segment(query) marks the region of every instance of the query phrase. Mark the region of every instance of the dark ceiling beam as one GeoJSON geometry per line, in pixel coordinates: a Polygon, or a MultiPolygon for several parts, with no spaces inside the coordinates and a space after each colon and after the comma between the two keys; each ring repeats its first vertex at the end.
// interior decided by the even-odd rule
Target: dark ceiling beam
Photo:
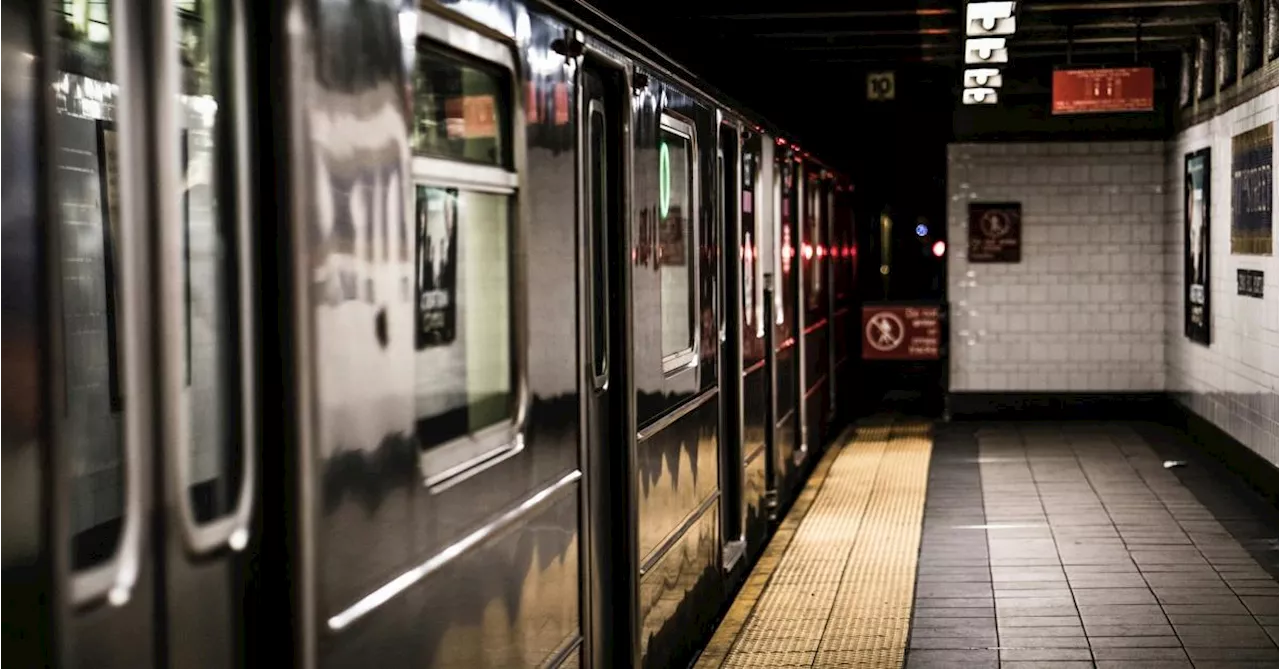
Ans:
{"type": "Polygon", "coordinates": [[[1137,10],[1157,10],[1173,8],[1190,8],[1207,7],[1228,4],[1235,4],[1237,0],[1107,0],[1076,2],[1052,2],[1040,3],[1032,0],[1020,3],[1019,10],[1020,14],[1054,12],[1087,12],[1137,10]]]}
{"type": "Polygon", "coordinates": [[[880,10],[803,11],[795,12],[756,12],[692,16],[688,18],[736,21],[778,20],[807,20],[841,18],[873,18],[950,16],[958,14],[954,8],[925,8],[880,10]]]}
{"type": "Polygon", "coordinates": [[[1149,30],[1196,29],[1216,22],[1216,18],[1204,18],[1194,17],[1192,18],[1142,20],[1109,18],[1105,19],[1083,20],[1079,22],[1069,22],[1061,21],[1057,23],[1031,24],[1018,24],[1018,34],[1056,32],[1068,29],[1092,31],[1116,30],[1133,31],[1141,29],[1144,33],[1149,30]]]}
{"type": "Polygon", "coordinates": [[[876,64],[891,67],[896,64],[907,63],[948,63],[957,61],[958,56],[951,54],[917,54],[913,55],[895,56],[891,58],[879,57],[844,58],[835,58],[798,62],[805,67],[811,67],[825,65],[835,65],[843,67],[854,64],[876,64]]]}
{"type": "MultiPolygon", "coordinates": [[[[1131,60],[1134,54],[1133,41],[1090,44],[1080,47],[1074,45],[1068,46],[1065,42],[1031,45],[1027,48],[1012,47],[1010,55],[1015,64],[1031,59],[1058,58],[1064,65],[1069,52],[1072,57],[1085,59],[1108,57],[1115,61],[1121,59],[1131,60]]],[[[962,55],[958,49],[954,52],[873,55],[879,53],[878,48],[845,56],[822,56],[817,52],[811,52],[806,56],[799,56],[794,60],[807,66],[834,65],[854,63],[880,63],[888,65],[897,62],[937,62],[954,63],[961,60],[962,55]]],[[[1177,41],[1149,42],[1143,41],[1138,50],[1138,57],[1165,56],[1178,53],[1183,45],[1177,41]]]]}
{"type": "Polygon", "coordinates": [[[1085,43],[1094,38],[1113,38],[1124,41],[1158,41],[1174,38],[1190,38],[1196,36],[1199,30],[1198,24],[1191,24],[1184,26],[1148,26],[1144,24],[1140,28],[1132,24],[1109,27],[1091,26],[1087,28],[1076,26],[1071,28],[1061,27],[1050,29],[1021,31],[1010,40],[1011,47],[1037,40],[1051,40],[1065,42],[1085,43]]]}
{"type": "Polygon", "coordinates": [[[1172,42],[1177,43],[1188,42],[1195,38],[1193,34],[1180,35],[1124,35],[1081,37],[1064,35],[1060,36],[1030,39],[1016,39],[1009,42],[1010,54],[1018,55],[1020,49],[1029,46],[1039,46],[1057,44],[1085,45],[1108,44],[1120,44],[1131,45],[1137,43],[1143,44],[1172,42]]]}
{"type": "Polygon", "coordinates": [[[779,50],[792,53],[803,52],[821,52],[903,50],[939,50],[950,49],[960,53],[961,47],[960,41],[947,41],[949,42],[923,43],[910,42],[894,44],[869,42],[857,44],[801,46],[779,50]]]}
{"type": "MultiPolygon", "coordinates": [[[[1137,18],[1113,17],[1092,18],[1066,24],[1060,21],[1056,23],[1019,23],[1018,35],[1065,32],[1069,28],[1075,31],[1123,31],[1134,32],[1141,30],[1144,35],[1181,30],[1189,31],[1215,22],[1217,18],[1203,17],[1160,17],[1138,20],[1137,18]]],[[[752,31],[741,36],[771,41],[863,38],[918,36],[944,36],[960,34],[960,27],[930,27],[924,28],[893,30],[824,30],[779,32],[761,31],[752,31]]]]}
{"type": "Polygon", "coordinates": [[[856,37],[899,36],[924,35],[953,35],[959,33],[959,27],[923,27],[912,29],[870,30],[851,30],[837,31],[823,30],[807,31],[773,32],[765,30],[757,31],[750,31],[749,36],[765,39],[824,39],[856,37]]]}

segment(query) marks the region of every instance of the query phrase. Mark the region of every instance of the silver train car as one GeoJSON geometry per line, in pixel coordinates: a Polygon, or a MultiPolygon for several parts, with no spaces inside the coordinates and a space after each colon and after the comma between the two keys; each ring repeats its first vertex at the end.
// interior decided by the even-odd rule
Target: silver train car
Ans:
{"type": "Polygon", "coordinates": [[[787,138],[585,4],[510,0],[285,0],[3,1],[3,512],[5,657],[19,667],[668,667],[688,664],[828,441],[847,419],[856,384],[856,262],[851,184],[787,138]]]}

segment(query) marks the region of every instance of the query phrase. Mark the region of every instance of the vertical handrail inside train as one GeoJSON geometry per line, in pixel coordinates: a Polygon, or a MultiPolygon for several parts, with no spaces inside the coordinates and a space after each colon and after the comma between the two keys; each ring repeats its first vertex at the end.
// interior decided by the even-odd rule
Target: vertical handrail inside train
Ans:
{"type": "Polygon", "coordinates": [[[147,248],[141,227],[142,218],[138,203],[142,176],[136,170],[145,161],[137,154],[139,134],[146,125],[137,121],[138,110],[134,86],[142,83],[134,80],[129,54],[135,47],[131,35],[136,5],[117,2],[110,5],[113,36],[111,53],[120,94],[116,99],[116,114],[120,219],[117,223],[120,242],[120,330],[122,349],[123,420],[124,504],[119,548],[111,559],[98,566],[71,574],[69,586],[71,604],[78,607],[93,604],[105,597],[110,604],[120,607],[129,601],[138,578],[143,547],[143,510],[142,489],[145,484],[142,463],[147,409],[141,393],[147,369],[144,359],[148,352],[142,338],[146,317],[139,307],[145,284],[139,270],[147,248]]]}
{"type": "MultiPolygon", "coordinates": [[[[161,0],[155,8],[156,89],[152,98],[157,165],[156,176],[160,299],[156,315],[160,325],[161,383],[157,395],[161,403],[162,434],[167,485],[174,486],[170,509],[188,552],[201,556],[226,547],[239,551],[248,544],[253,474],[252,423],[242,419],[243,456],[239,459],[242,472],[236,507],[224,516],[203,524],[197,521],[188,491],[191,486],[191,408],[184,376],[185,356],[183,344],[185,334],[183,285],[184,261],[180,188],[179,116],[180,68],[177,14],[174,0],[161,0]]],[[[237,232],[238,307],[241,314],[240,339],[252,339],[251,300],[247,276],[249,209],[246,200],[247,162],[242,150],[247,144],[247,118],[243,110],[246,97],[244,78],[248,74],[245,62],[244,11],[239,2],[232,5],[232,77],[237,80],[232,107],[236,114],[233,123],[237,191],[235,221],[237,232]]],[[[247,351],[238,356],[243,383],[241,401],[252,405],[252,375],[243,367],[247,351]]]]}

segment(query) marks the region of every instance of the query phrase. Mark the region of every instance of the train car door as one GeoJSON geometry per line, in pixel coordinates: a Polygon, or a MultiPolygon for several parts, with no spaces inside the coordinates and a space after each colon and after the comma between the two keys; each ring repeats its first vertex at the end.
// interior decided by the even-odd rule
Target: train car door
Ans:
{"type": "Polygon", "coordinates": [[[165,666],[218,667],[239,665],[241,603],[239,566],[247,545],[254,497],[256,424],[254,242],[257,236],[251,225],[246,5],[243,0],[160,0],[153,18],[155,66],[152,118],[154,177],[150,190],[156,230],[157,322],[159,373],[155,392],[159,422],[155,497],[165,512],[164,542],[155,549],[163,595],[165,642],[158,655],[165,666]]]}
{"type": "MultiPolygon", "coordinates": [[[[36,304],[24,344],[39,361],[39,386],[26,385],[39,399],[36,428],[22,443],[40,454],[41,562],[37,582],[50,603],[36,629],[51,629],[44,665],[107,667],[229,667],[237,664],[239,550],[247,546],[252,473],[254,392],[245,360],[252,359],[247,196],[244,32],[242,7],[234,2],[104,3],[75,1],[33,5],[20,24],[34,35],[22,79],[36,91],[26,133],[38,137],[33,204],[24,267],[31,267],[35,285],[5,284],[6,304],[11,290],[31,290],[36,304]]],[[[11,32],[6,25],[6,71],[11,32]]]]}
{"type": "Polygon", "coordinates": [[[740,202],[741,164],[740,157],[741,132],[735,123],[723,122],[719,126],[717,161],[718,224],[721,230],[720,269],[721,305],[719,336],[720,353],[718,357],[721,394],[720,483],[721,495],[722,569],[731,571],[745,552],[745,522],[743,452],[743,382],[742,327],[743,299],[741,275],[745,248],[742,243],[740,202]]]}
{"type": "Polygon", "coordinates": [[[630,297],[622,287],[630,285],[628,194],[630,91],[625,66],[589,50],[580,73],[580,188],[580,258],[584,331],[580,330],[585,405],[583,466],[586,473],[584,520],[586,580],[583,604],[588,667],[626,667],[638,665],[638,569],[634,402],[630,386],[630,297]]]}

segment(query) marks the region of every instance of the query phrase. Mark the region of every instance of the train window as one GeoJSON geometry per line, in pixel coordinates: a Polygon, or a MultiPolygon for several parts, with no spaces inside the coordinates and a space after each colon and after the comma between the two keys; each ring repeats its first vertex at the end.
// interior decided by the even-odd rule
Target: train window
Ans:
{"type": "Polygon", "coordinates": [[[411,144],[416,154],[495,166],[511,167],[509,108],[510,86],[508,73],[500,67],[455,55],[424,41],[419,46],[417,67],[414,78],[414,111],[411,144]]]}
{"type": "Polygon", "coordinates": [[[124,502],[122,394],[120,390],[119,351],[116,335],[119,254],[118,249],[118,194],[116,190],[115,89],[111,59],[110,20],[107,3],[61,2],[59,33],[59,72],[54,83],[56,132],[54,194],[59,213],[61,300],[65,386],[65,444],[70,455],[72,520],[72,568],[81,570],[109,559],[119,545],[124,502]]]}
{"type": "Polygon", "coordinates": [[[744,325],[744,333],[758,338],[764,333],[757,329],[760,316],[757,312],[758,298],[756,294],[758,264],[756,242],[756,182],[757,158],[755,150],[758,140],[752,138],[743,142],[742,166],[741,219],[742,290],[744,325]]]}
{"type": "Polygon", "coordinates": [[[442,21],[422,26],[428,37],[419,38],[414,97],[413,170],[415,205],[411,212],[415,234],[415,396],[416,436],[423,451],[420,460],[428,487],[445,486],[521,450],[521,401],[517,324],[516,177],[510,143],[513,129],[510,56],[502,45],[442,21]],[[437,41],[468,50],[466,54],[447,51],[437,41]]]}
{"type": "Polygon", "coordinates": [[[780,225],[779,230],[780,237],[779,252],[781,272],[779,289],[777,293],[781,296],[777,321],[781,328],[783,342],[792,334],[794,327],[793,310],[795,306],[796,285],[792,283],[794,278],[793,265],[798,246],[794,241],[793,226],[796,218],[797,200],[796,187],[797,183],[796,174],[797,170],[792,160],[784,158],[780,169],[781,175],[779,198],[780,225]]]}
{"type": "Polygon", "coordinates": [[[118,342],[119,290],[119,208],[116,121],[117,89],[111,55],[112,25],[107,3],[59,2],[54,16],[59,35],[55,91],[53,196],[57,207],[59,247],[60,305],[63,333],[65,420],[64,442],[70,462],[71,567],[79,571],[108,561],[119,548],[124,514],[124,452],[121,348],[118,342]]]}
{"type": "Polygon", "coordinates": [[[181,82],[178,106],[183,267],[184,379],[189,416],[188,492],[195,520],[205,523],[235,510],[241,487],[242,423],[236,401],[240,395],[236,273],[235,194],[220,176],[229,173],[221,164],[229,159],[232,145],[227,124],[225,42],[219,35],[227,29],[227,3],[205,0],[190,0],[177,4],[181,82]]]}
{"type": "Polygon", "coordinates": [[[694,189],[694,135],[692,125],[664,113],[659,142],[659,268],[660,274],[662,346],[664,371],[675,371],[694,361],[694,327],[696,275],[696,240],[694,229],[697,218],[694,189]]]}
{"type": "Polygon", "coordinates": [[[420,185],[416,187],[417,241],[416,285],[418,302],[416,400],[419,441],[425,447],[437,446],[511,419],[513,393],[510,222],[507,196],[420,185]]]}
{"type": "Polygon", "coordinates": [[[812,317],[818,318],[824,301],[823,286],[826,240],[824,233],[826,214],[823,208],[823,183],[820,177],[815,174],[808,179],[806,185],[807,205],[805,214],[806,218],[806,241],[804,253],[806,264],[805,269],[809,285],[807,291],[809,300],[807,307],[812,317]]]}
{"type": "Polygon", "coordinates": [[[609,296],[608,273],[608,241],[607,236],[610,225],[607,219],[608,192],[606,119],[603,106],[598,99],[590,102],[588,126],[588,154],[586,158],[591,182],[588,194],[589,232],[592,244],[590,251],[594,268],[592,275],[592,337],[593,375],[599,388],[608,375],[608,304],[609,296]]]}

